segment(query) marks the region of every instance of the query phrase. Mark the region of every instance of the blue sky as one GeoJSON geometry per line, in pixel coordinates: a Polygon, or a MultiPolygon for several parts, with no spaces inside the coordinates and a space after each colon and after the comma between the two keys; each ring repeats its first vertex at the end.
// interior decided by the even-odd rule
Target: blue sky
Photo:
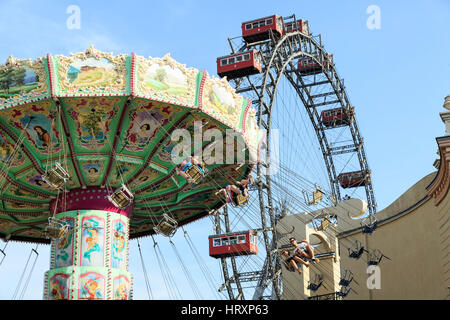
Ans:
{"type": "MultiPolygon", "coordinates": [[[[212,75],[216,75],[216,57],[230,53],[227,38],[241,35],[241,22],[274,14],[285,16],[295,13],[298,18],[307,18],[312,33],[321,34],[326,49],[332,53],[340,76],[345,79],[347,91],[356,110],[358,125],[363,136],[379,210],[383,209],[421,178],[432,171],[437,149],[435,137],[444,135],[444,126],[439,117],[445,96],[450,94],[450,0],[416,1],[347,0],[289,1],[217,1],[74,1],[0,1],[0,62],[4,62],[10,54],[23,58],[43,56],[48,53],[68,55],[72,52],[84,51],[90,44],[103,51],[112,51],[116,54],[133,52],[144,56],[160,57],[168,53],[178,61],[188,66],[206,70],[212,75]],[[365,12],[369,5],[378,5],[381,11],[381,30],[369,30],[365,24],[370,15],[365,12]],[[81,10],[81,29],[71,30],[66,27],[68,5],[78,5],[81,10]]],[[[10,244],[7,250],[8,255],[0,269],[0,299],[10,299],[20,276],[17,270],[21,270],[32,245],[10,244]]],[[[39,259],[26,295],[27,299],[41,299],[43,275],[49,266],[48,246],[41,246],[39,259]]],[[[210,221],[206,219],[189,226],[189,233],[200,235],[197,247],[213,271],[218,272],[218,263],[207,255],[207,236],[211,231],[210,221]]],[[[132,246],[130,271],[135,274],[135,297],[147,298],[135,242],[132,246]]],[[[145,238],[141,242],[150,270],[153,258],[151,239],[145,238]]],[[[156,291],[162,280],[153,279],[156,291]]],[[[181,232],[175,237],[183,238],[181,232]]]]}

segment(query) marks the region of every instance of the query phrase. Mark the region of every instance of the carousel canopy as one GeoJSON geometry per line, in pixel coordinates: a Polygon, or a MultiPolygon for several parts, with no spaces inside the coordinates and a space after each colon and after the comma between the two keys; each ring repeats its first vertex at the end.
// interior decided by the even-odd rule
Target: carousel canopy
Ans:
{"type": "Polygon", "coordinates": [[[262,136],[256,124],[255,113],[249,100],[236,93],[226,80],[210,77],[207,72],[185,67],[167,55],[162,58],[146,58],[136,55],[114,55],[96,50],[91,46],[87,51],[66,56],[49,54],[34,60],[17,59],[10,56],[5,64],[0,67],[0,236],[7,239],[36,242],[49,242],[43,234],[49,218],[61,211],[81,209],[97,209],[112,192],[123,185],[133,194],[133,203],[129,208],[131,238],[152,234],[155,227],[166,213],[180,225],[199,219],[223,205],[222,199],[214,194],[221,188],[248,176],[257,160],[262,136]],[[181,128],[193,139],[182,142],[189,153],[202,155],[207,175],[196,184],[176,174],[176,164],[171,156],[181,140],[174,140],[174,133],[181,128]],[[62,188],[56,188],[43,177],[49,176],[58,164],[67,177],[62,188]],[[218,131],[224,139],[216,140],[218,131]],[[235,138],[225,139],[229,134],[234,134],[235,138]]]}

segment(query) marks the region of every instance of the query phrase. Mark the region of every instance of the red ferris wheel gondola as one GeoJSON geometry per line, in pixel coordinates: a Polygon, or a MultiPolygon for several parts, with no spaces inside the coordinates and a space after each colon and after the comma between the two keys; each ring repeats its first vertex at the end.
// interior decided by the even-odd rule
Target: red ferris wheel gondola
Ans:
{"type": "Polygon", "coordinates": [[[221,77],[227,76],[228,80],[239,77],[247,76],[259,73],[261,73],[262,69],[262,60],[260,52],[255,50],[251,50],[246,52],[222,57],[217,58],[217,74],[221,77]]]}
{"type": "Polygon", "coordinates": [[[256,254],[258,253],[257,236],[256,232],[253,230],[246,231],[238,232],[216,235],[209,236],[209,256],[216,258],[222,258],[235,256],[256,254]]]}
{"type": "Polygon", "coordinates": [[[285,23],[284,26],[285,33],[295,32],[298,31],[304,34],[309,35],[309,28],[308,21],[306,20],[297,20],[297,24],[296,26],[294,21],[285,23]]]}
{"type": "Polygon", "coordinates": [[[350,188],[364,186],[371,183],[370,174],[370,172],[363,170],[361,171],[357,171],[345,173],[341,173],[338,177],[340,184],[342,188],[350,188]]]}
{"type": "Polygon", "coordinates": [[[242,36],[247,44],[252,43],[258,41],[265,40],[270,38],[270,29],[276,37],[284,36],[284,29],[283,18],[277,15],[267,17],[258,19],[242,23],[242,36]]]}
{"type": "Polygon", "coordinates": [[[344,110],[346,109],[342,107],[338,108],[330,109],[322,111],[321,116],[321,121],[324,126],[328,128],[330,128],[343,125],[349,125],[351,120],[351,118],[353,111],[353,107],[350,107],[348,111],[344,110]]]}
{"type": "Polygon", "coordinates": [[[333,62],[333,55],[327,53],[324,60],[322,61],[322,66],[311,57],[304,57],[298,60],[298,70],[301,75],[309,75],[316,74],[322,72],[322,67],[323,65],[324,68],[328,69],[333,62]]]}

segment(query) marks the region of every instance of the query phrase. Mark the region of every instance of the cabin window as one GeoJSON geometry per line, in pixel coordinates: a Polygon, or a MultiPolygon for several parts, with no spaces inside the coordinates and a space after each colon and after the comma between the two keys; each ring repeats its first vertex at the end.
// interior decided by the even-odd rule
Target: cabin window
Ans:
{"type": "Polygon", "coordinates": [[[223,246],[227,245],[228,246],[230,242],[229,239],[230,238],[222,238],[222,244],[223,246]]]}
{"type": "Polygon", "coordinates": [[[272,19],[267,19],[265,22],[266,25],[269,25],[273,23],[272,19]]]}
{"type": "Polygon", "coordinates": [[[221,240],[219,239],[214,239],[213,242],[213,246],[216,247],[221,245],[221,240]]]}
{"type": "Polygon", "coordinates": [[[246,242],[246,237],[244,236],[238,236],[238,243],[241,244],[246,242]]]}
{"type": "Polygon", "coordinates": [[[246,30],[252,29],[252,24],[246,24],[245,27],[246,30]]]}
{"type": "Polygon", "coordinates": [[[230,238],[230,243],[233,245],[237,244],[237,237],[234,237],[230,238]]]}
{"type": "Polygon", "coordinates": [[[254,22],[252,25],[252,28],[258,28],[259,24],[258,22],[254,22]]]}
{"type": "Polygon", "coordinates": [[[233,58],[229,58],[228,60],[228,64],[233,64],[235,60],[234,57],[233,58]]]}
{"type": "Polygon", "coordinates": [[[226,59],[222,59],[221,62],[221,66],[222,66],[226,65],[228,60],[226,59]]]}
{"type": "Polygon", "coordinates": [[[246,54],[242,57],[244,57],[244,61],[248,61],[250,58],[250,54],[246,54]]]}
{"type": "Polygon", "coordinates": [[[243,56],[237,56],[236,58],[236,62],[241,62],[243,58],[243,56]]]}

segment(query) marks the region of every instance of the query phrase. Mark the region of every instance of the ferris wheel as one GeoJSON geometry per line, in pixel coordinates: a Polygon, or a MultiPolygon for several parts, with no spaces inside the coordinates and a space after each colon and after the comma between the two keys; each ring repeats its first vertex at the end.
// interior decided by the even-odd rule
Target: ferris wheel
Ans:
{"type": "MultiPolygon", "coordinates": [[[[357,108],[351,104],[343,81],[337,72],[333,55],[325,50],[320,35],[312,35],[307,20],[297,20],[296,16],[282,17],[275,15],[242,23],[242,36],[228,39],[231,49],[231,54],[217,58],[217,72],[220,77],[226,77],[237,92],[250,99],[256,110],[258,127],[265,131],[265,144],[254,171],[255,181],[251,189],[251,200],[244,208],[226,207],[214,219],[215,236],[210,236],[210,255],[220,260],[224,280],[218,291],[226,290],[230,299],[280,299],[284,290],[280,276],[281,262],[278,237],[275,228],[280,218],[290,213],[311,212],[312,208],[334,206],[345,199],[358,198],[367,202],[367,212],[362,224],[368,234],[376,228],[376,204],[369,167],[362,137],[356,121],[355,112],[357,108]],[[220,251],[221,242],[225,241],[228,251],[220,251]],[[239,245],[239,239],[246,239],[249,246],[239,245]]],[[[324,227],[324,221],[331,221],[330,216],[316,221],[324,227]]]]}

